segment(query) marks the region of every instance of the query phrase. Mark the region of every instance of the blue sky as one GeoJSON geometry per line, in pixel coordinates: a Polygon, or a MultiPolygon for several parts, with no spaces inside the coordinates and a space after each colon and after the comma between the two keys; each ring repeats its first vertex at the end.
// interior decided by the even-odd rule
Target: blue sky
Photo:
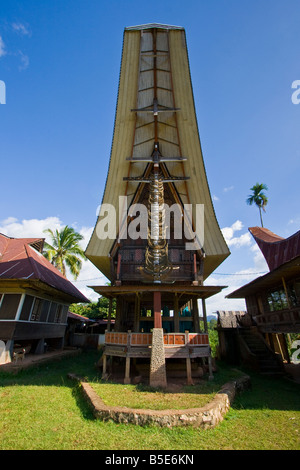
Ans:
{"type": "MultiPolygon", "coordinates": [[[[267,183],[269,202],[264,219],[265,226],[285,238],[299,230],[300,106],[292,103],[292,83],[300,78],[300,0],[165,0],[157,1],[85,0],[0,1],[0,79],[6,84],[6,105],[0,105],[0,158],[1,166],[0,231],[11,236],[43,236],[43,228],[71,225],[84,234],[86,243],[96,220],[96,211],[103,193],[112,140],[124,27],[154,22],[184,26],[186,31],[192,80],[200,137],[208,179],[218,220],[231,250],[231,255],[216,271],[206,283],[228,285],[225,295],[268,269],[247,229],[259,224],[258,209],[245,205],[250,187],[257,182],[267,183]]],[[[89,262],[85,264],[76,287],[94,300],[93,292],[85,286],[102,283],[101,275],[89,262]]],[[[208,302],[208,311],[244,308],[244,302],[224,300],[223,293],[208,302]]]]}

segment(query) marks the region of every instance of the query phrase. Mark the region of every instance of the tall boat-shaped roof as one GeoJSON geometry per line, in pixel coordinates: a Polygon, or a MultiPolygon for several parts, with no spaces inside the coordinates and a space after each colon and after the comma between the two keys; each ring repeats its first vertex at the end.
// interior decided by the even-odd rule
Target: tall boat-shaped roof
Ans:
{"type": "MultiPolygon", "coordinates": [[[[159,156],[164,168],[164,177],[170,180],[169,184],[177,199],[182,205],[190,203],[194,207],[198,204],[204,204],[204,241],[202,250],[205,254],[204,279],[210,275],[224,260],[230,254],[217,221],[211,197],[204,165],[198,129],[189,65],[185,31],[183,27],[155,24],[149,24],[125,28],[115,123],[109,167],[102,204],[111,204],[116,208],[117,221],[119,216],[119,196],[126,196],[128,208],[136,200],[137,194],[143,186],[142,175],[145,179],[154,148],[159,149],[159,156]]],[[[110,254],[114,241],[110,239],[99,239],[97,235],[97,223],[86,250],[86,255],[103,274],[110,278],[110,254]]]]}
{"type": "Polygon", "coordinates": [[[286,239],[276,234],[265,228],[259,227],[250,227],[249,230],[259,247],[267,263],[270,270],[271,271],[299,256],[300,256],[300,230],[286,239]]]}

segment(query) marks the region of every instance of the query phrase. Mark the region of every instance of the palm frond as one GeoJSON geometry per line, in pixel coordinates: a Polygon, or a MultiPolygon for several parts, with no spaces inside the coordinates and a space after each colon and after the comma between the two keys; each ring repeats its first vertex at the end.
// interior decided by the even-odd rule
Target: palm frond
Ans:
{"type": "Polygon", "coordinates": [[[61,271],[64,276],[66,275],[66,265],[70,270],[71,274],[77,279],[82,265],[81,259],[85,260],[86,259],[84,251],[78,243],[85,238],[71,227],[65,226],[60,232],[57,228],[54,232],[50,229],[44,230],[44,233],[48,234],[52,244],[45,242],[44,247],[44,256],[61,271]]]}

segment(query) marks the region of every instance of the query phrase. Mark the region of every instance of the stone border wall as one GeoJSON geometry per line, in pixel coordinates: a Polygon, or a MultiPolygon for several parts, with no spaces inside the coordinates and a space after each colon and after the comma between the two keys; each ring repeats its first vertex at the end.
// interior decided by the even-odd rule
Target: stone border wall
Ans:
{"type": "Polygon", "coordinates": [[[161,410],[133,409],[125,407],[111,407],[107,406],[95,391],[90,384],[72,374],[68,374],[69,378],[79,381],[84,395],[92,408],[95,418],[105,421],[112,420],[118,423],[128,424],[129,423],[142,426],[153,425],[164,427],[185,426],[190,425],[204,429],[212,428],[221,422],[228,411],[237,393],[241,392],[251,387],[250,377],[244,376],[232,382],[225,384],[210,403],[201,408],[195,408],[180,410],[161,410]]]}

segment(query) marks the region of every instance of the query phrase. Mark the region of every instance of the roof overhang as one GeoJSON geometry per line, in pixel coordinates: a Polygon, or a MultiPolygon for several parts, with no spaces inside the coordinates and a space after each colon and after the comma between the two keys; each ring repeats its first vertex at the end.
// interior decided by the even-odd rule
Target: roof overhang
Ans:
{"type": "Polygon", "coordinates": [[[251,295],[256,294],[257,292],[276,287],[276,285],[282,284],[282,279],[288,281],[300,275],[300,256],[299,256],[284,264],[272,271],[252,281],[226,296],[226,298],[244,298],[251,295]]]}
{"type": "Polygon", "coordinates": [[[139,294],[141,297],[148,297],[155,292],[159,292],[173,298],[176,294],[182,298],[187,298],[188,300],[192,297],[206,299],[221,292],[221,291],[228,286],[201,286],[157,285],[123,285],[119,286],[88,286],[102,296],[109,298],[115,298],[119,296],[124,296],[133,297],[139,294]]]}
{"type": "Polygon", "coordinates": [[[72,295],[57,289],[39,280],[35,279],[0,279],[0,293],[14,292],[19,291],[24,292],[30,291],[31,294],[42,295],[49,296],[66,303],[90,303],[90,301],[78,291],[78,296],[72,295]]]}

